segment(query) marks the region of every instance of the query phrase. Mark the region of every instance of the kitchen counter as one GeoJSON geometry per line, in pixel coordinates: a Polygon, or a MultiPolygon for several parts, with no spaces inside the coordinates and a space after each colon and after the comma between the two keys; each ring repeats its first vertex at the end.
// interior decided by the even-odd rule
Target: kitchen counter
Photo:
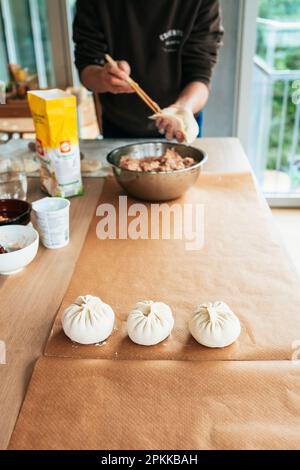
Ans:
{"type": "MultiPolygon", "coordinates": [[[[55,251],[47,250],[41,246],[37,257],[33,263],[21,273],[7,278],[0,276],[1,299],[2,303],[0,311],[0,340],[6,343],[7,356],[5,365],[0,365],[0,449],[6,449],[22,404],[35,362],[42,354],[53,322],[69,283],[86,236],[87,231],[98,202],[100,196],[102,180],[98,178],[86,178],[84,182],[85,188],[85,196],[71,199],[71,244],[64,249],[55,251]]],[[[237,139],[201,139],[195,145],[206,150],[209,156],[209,160],[205,167],[204,172],[215,172],[234,173],[251,171],[246,155],[237,139]]],[[[106,140],[108,141],[92,141],[87,144],[92,154],[104,162],[108,151],[121,145],[125,145],[134,141],[106,140]]],[[[39,189],[39,183],[37,179],[31,178],[29,186],[29,200],[36,200],[44,196],[39,189]]]]}

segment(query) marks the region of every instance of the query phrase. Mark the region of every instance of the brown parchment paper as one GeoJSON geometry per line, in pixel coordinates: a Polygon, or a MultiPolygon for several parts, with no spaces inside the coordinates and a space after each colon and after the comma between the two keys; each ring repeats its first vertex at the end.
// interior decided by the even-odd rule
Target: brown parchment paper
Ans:
{"type": "Polygon", "coordinates": [[[10,449],[99,449],[103,450],[160,449],[172,450],[189,449],[300,449],[300,376],[299,365],[288,361],[267,362],[129,361],[82,360],[43,358],[37,364],[26,399],[10,444],[10,449]]]}
{"type": "MultiPolygon", "coordinates": [[[[101,218],[94,216],[71,282],[54,325],[46,350],[46,355],[65,357],[114,359],[233,360],[282,360],[291,358],[293,341],[300,338],[300,286],[299,279],[279,240],[268,209],[262,199],[258,197],[251,174],[203,174],[195,187],[176,203],[203,204],[205,212],[205,243],[201,251],[186,251],[186,240],[99,240],[96,235],[97,224],[101,218]],[[87,294],[99,296],[114,309],[117,319],[116,328],[111,337],[102,345],[84,346],[72,343],[64,334],[61,327],[61,315],[65,308],[79,296],[87,294]],[[227,302],[241,320],[242,333],[238,341],[230,347],[220,350],[201,347],[189,334],[188,321],[197,305],[203,302],[219,300],[227,302]],[[133,344],[127,336],[126,320],[130,311],[137,301],[145,299],[162,301],[170,305],[174,312],[175,327],[171,336],[159,345],[149,348],[133,344]]],[[[100,203],[111,203],[118,209],[118,200],[121,190],[113,179],[108,179],[105,184],[100,203]]]]}

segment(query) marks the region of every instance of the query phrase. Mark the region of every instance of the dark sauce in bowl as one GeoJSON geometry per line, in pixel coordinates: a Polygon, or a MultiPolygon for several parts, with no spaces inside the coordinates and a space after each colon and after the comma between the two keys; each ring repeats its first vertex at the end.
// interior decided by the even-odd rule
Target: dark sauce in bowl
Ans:
{"type": "Polygon", "coordinates": [[[26,225],[30,222],[31,216],[31,211],[32,209],[31,204],[25,201],[13,199],[0,199],[0,226],[13,225],[26,225]]]}

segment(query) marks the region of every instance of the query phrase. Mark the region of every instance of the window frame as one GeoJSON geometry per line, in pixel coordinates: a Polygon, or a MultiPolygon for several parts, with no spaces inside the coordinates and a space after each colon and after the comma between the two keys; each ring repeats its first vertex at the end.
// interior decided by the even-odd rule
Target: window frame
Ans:
{"type": "Polygon", "coordinates": [[[237,64],[235,98],[234,127],[235,134],[240,140],[245,149],[248,150],[250,124],[251,120],[251,92],[248,91],[252,89],[253,69],[253,63],[256,47],[256,24],[258,9],[258,4],[259,0],[241,0],[239,22],[239,26],[237,60],[237,64]]]}
{"type": "MultiPolygon", "coordinates": [[[[256,24],[258,13],[258,0],[241,0],[240,18],[239,25],[239,47],[237,65],[238,63],[237,77],[235,111],[235,121],[234,128],[235,136],[239,138],[248,154],[250,134],[251,113],[252,113],[251,93],[253,81],[253,66],[256,48],[256,24]]],[[[288,207],[293,208],[300,207],[300,196],[290,193],[285,194],[279,193],[271,194],[265,193],[266,200],[271,207],[288,207]]]]}
{"type": "Polygon", "coordinates": [[[62,88],[73,87],[76,82],[76,72],[74,64],[74,55],[72,43],[72,24],[71,9],[68,0],[46,0],[49,23],[49,31],[53,65],[55,82],[58,88],[62,88]]]}

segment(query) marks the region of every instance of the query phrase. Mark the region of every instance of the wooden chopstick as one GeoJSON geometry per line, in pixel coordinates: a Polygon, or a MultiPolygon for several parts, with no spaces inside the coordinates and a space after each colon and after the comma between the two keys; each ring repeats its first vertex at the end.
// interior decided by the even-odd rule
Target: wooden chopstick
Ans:
{"type": "MultiPolygon", "coordinates": [[[[126,75],[126,79],[125,79],[127,82],[133,89],[137,94],[154,113],[159,113],[161,110],[157,103],[155,103],[143,89],[128,75],[126,75]]],[[[108,63],[119,69],[118,64],[110,55],[106,54],[105,57],[108,63]]]]}
{"type": "MultiPolygon", "coordinates": [[[[129,76],[127,76],[126,80],[138,95],[145,103],[154,113],[157,113],[161,111],[160,107],[155,103],[139,85],[129,76]]],[[[117,63],[111,56],[107,55],[105,57],[108,63],[109,62],[113,66],[118,68],[118,64],[117,63]]]]}
{"type": "Polygon", "coordinates": [[[161,112],[161,109],[157,103],[153,101],[145,91],[135,82],[134,83],[136,86],[136,91],[142,99],[145,99],[149,104],[149,105],[154,112],[157,113],[161,112]]]}

